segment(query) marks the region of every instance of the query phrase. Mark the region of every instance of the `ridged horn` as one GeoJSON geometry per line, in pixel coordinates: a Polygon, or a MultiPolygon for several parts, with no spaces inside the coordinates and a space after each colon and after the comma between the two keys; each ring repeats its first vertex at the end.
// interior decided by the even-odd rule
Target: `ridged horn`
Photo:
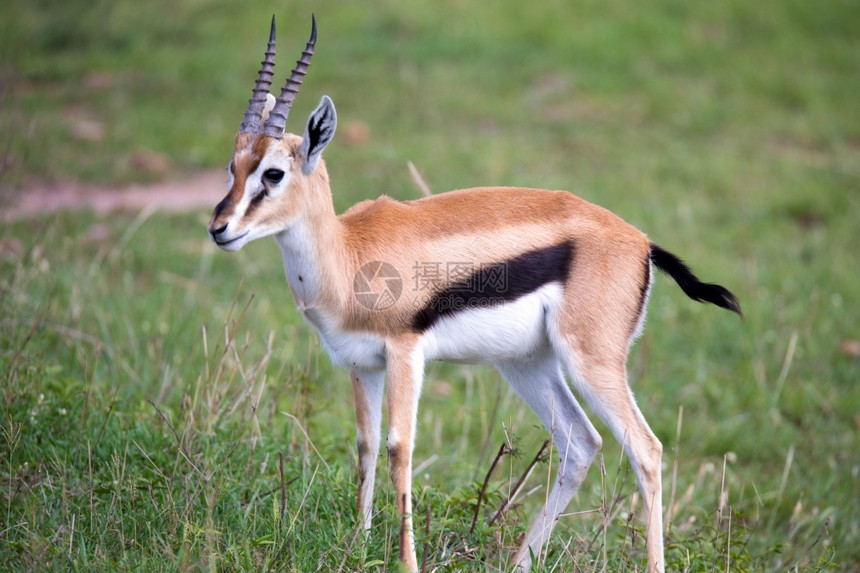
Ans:
{"type": "Polygon", "coordinates": [[[282,139],[288,114],[308,69],[314,50],[317,32],[315,17],[312,14],[312,31],[305,49],[282,89],[274,107],[270,112],[266,122],[263,127],[263,134],[277,139],[282,139]]]}
{"type": "Polygon", "coordinates": [[[240,133],[249,133],[255,135],[259,133],[262,116],[270,86],[272,82],[275,53],[275,17],[273,14],[268,45],[262,65],[246,111],[240,127],[240,133]]]}

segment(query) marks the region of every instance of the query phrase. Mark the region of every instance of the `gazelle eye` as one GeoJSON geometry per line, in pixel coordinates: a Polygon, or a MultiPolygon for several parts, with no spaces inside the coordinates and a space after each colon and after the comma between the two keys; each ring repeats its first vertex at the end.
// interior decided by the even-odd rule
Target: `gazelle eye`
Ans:
{"type": "Polygon", "coordinates": [[[280,182],[283,178],[285,174],[283,170],[272,168],[274,169],[269,169],[264,172],[263,177],[268,181],[276,184],[280,182]]]}

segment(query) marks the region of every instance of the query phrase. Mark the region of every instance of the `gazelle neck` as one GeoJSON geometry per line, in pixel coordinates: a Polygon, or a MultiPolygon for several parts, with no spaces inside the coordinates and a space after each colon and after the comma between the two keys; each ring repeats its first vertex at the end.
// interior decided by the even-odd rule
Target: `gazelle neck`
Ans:
{"type": "Polygon", "coordinates": [[[331,307],[339,304],[339,298],[336,277],[343,272],[344,264],[343,242],[341,224],[335,213],[330,193],[327,188],[324,193],[316,193],[316,197],[311,197],[294,222],[285,230],[275,235],[275,239],[281,250],[288,283],[300,310],[331,307]]]}

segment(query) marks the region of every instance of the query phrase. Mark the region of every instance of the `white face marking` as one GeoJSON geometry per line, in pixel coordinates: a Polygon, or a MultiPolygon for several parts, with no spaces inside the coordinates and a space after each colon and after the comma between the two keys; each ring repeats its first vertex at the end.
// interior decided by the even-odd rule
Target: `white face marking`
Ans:
{"type": "Polygon", "coordinates": [[[254,172],[247,177],[243,194],[239,205],[236,210],[237,216],[244,216],[250,202],[259,194],[265,192],[271,198],[281,196],[289,185],[291,180],[291,167],[293,158],[287,154],[279,146],[269,150],[254,172]],[[270,171],[284,172],[279,182],[267,177],[270,171]]]}
{"type": "Polygon", "coordinates": [[[282,196],[289,186],[291,179],[291,169],[293,157],[280,152],[274,157],[267,156],[260,164],[258,168],[248,180],[246,187],[245,195],[253,198],[256,194],[264,189],[271,198],[282,196]],[[276,172],[284,173],[279,181],[275,178],[276,172]]]}
{"type": "MultiPolygon", "coordinates": [[[[290,186],[291,178],[291,168],[293,157],[286,153],[276,141],[271,146],[255,171],[248,175],[240,201],[235,207],[226,229],[218,238],[219,247],[228,251],[238,251],[247,243],[279,232],[290,222],[278,220],[277,224],[265,223],[254,218],[254,212],[247,216],[252,203],[256,201],[263,207],[262,202],[279,200],[290,186]]],[[[230,189],[235,181],[235,166],[237,162],[235,157],[228,168],[230,189]]]]}

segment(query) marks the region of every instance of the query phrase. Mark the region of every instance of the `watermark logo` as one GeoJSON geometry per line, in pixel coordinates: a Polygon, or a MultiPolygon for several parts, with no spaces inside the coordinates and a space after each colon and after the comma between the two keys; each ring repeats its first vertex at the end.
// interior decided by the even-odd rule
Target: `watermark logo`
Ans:
{"type": "Polygon", "coordinates": [[[469,296],[502,295],[507,291],[508,283],[508,269],[505,263],[484,264],[468,262],[416,262],[412,269],[413,273],[412,279],[414,290],[418,292],[438,292],[444,289],[445,293],[465,293],[469,296]]]}
{"type": "Polygon", "coordinates": [[[399,272],[393,265],[383,261],[374,261],[363,264],[355,275],[353,288],[356,299],[366,308],[376,311],[386,310],[394,305],[401,296],[403,289],[403,281],[399,272]]]}
{"type": "Polygon", "coordinates": [[[466,262],[446,262],[416,261],[412,269],[411,279],[406,286],[398,269],[391,264],[383,261],[373,261],[362,265],[354,277],[353,292],[359,303],[369,310],[380,311],[393,307],[404,293],[404,288],[411,289],[412,305],[418,309],[426,308],[445,314],[463,309],[492,307],[506,302],[508,293],[508,269],[505,263],[485,264],[466,262]]]}

